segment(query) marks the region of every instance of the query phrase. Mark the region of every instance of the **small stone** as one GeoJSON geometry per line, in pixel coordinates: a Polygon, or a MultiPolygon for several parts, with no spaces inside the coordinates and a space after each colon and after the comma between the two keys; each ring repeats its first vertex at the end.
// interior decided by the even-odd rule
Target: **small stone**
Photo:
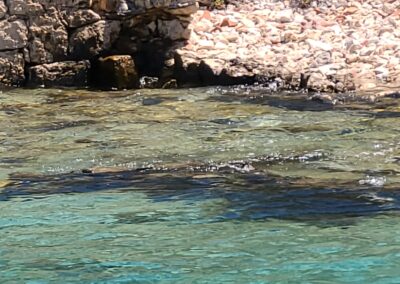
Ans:
{"type": "Polygon", "coordinates": [[[332,45],[321,41],[311,39],[307,39],[306,41],[310,47],[310,48],[315,49],[320,49],[326,51],[331,51],[333,49],[332,45]]]}
{"type": "Polygon", "coordinates": [[[227,17],[223,19],[220,25],[222,27],[226,26],[229,27],[234,27],[238,25],[238,22],[229,18],[227,18],[227,17]]]}
{"type": "Polygon", "coordinates": [[[389,76],[389,71],[386,67],[382,66],[381,66],[377,68],[375,68],[375,73],[378,79],[379,78],[380,80],[384,80],[388,78],[389,76]]]}
{"type": "Polygon", "coordinates": [[[284,23],[288,23],[293,21],[294,17],[293,12],[291,9],[285,9],[287,10],[283,10],[276,12],[274,16],[273,17],[276,22],[284,23]]]}
{"type": "Polygon", "coordinates": [[[210,40],[200,40],[198,43],[198,49],[212,49],[214,46],[214,42],[210,40]]]}
{"type": "Polygon", "coordinates": [[[144,76],[142,77],[141,77],[139,81],[140,83],[140,88],[157,88],[159,81],[160,80],[156,77],[144,76]]]}
{"type": "Polygon", "coordinates": [[[170,79],[172,80],[169,80],[165,83],[162,85],[163,90],[164,89],[174,89],[178,88],[178,84],[176,79],[170,79]]]}

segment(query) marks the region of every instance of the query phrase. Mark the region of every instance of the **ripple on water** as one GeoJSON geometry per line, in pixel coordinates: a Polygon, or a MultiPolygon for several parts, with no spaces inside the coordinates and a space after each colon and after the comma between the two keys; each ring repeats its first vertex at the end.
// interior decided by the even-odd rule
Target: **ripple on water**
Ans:
{"type": "Polygon", "coordinates": [[[399,182],[399,141],[398,100],[378,101],[373,106],[357,103],[332,105],[309,101],[306,94],[285,93],[275,94],[263,89],[241,87],[104,92],[64,90],[14,90],[0,94],[0,210],[2,214],[0,221],[0,283],[57,283],[366,283],[399,283],[399,182]]]}

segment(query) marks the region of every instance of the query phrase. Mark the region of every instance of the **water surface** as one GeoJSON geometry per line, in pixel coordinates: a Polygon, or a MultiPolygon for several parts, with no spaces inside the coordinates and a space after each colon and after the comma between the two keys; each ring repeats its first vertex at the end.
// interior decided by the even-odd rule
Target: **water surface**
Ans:
{"type": "Polygon", "coordinates": [[[235,87],[174,90],[148,90],[112,92],[93,92],[85,90],[10,90],[0,94],[0,283],[399,283],[400,225],[399,165],[400,155],[399,137],[400,123],[398,102],[394,99],[381,100],[372,105],[350,102],[333,106],[307,100],[304,95],[291,93],[271,94],[265,90],[235,87]]]}

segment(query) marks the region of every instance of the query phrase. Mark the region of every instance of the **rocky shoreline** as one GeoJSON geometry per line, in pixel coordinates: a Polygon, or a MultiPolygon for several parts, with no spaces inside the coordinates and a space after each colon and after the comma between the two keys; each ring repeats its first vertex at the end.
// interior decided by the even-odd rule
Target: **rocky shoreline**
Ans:
{"type": "Polygon", "coordinates": [[[203,7],[198,10],[198,4],[193,0],[140,1],[136,0],[82,0],[78,1],[66,0],[51,1],[41,0],[0,0],[0,85],[23,86],[71,86],[80,87],[107,82],[106,86],[114,88],[136,88],[142,86],[192,86],[242,84],[260,83],[286,89],[303,89],[315,91],[339,93],[353,91],[364,93],[380,91],[378,95],[399,92],[400,85],[400,0],[367,0],[346,1],[342,0],[308,1],[307,7],[300,7],[296,1],[258,0],[230,0],[222,9],[208,9],[213,1],[200,1],[203,7]]]}
{"type": "Polygon", "coordinates": [[[42,86],[46,87],[61,86],[84,87],[104,78],[103,72],[115,72],[118,80],[110,80],[109,87],[122,88],[136,87],[138,74],[144,75],[159,76],[163,69],[165,59],[168,55],[172,43],[183,42],[189,38],[190,33],[187,27],[191,19],[190,17],[197,9],[196,0],[145,0],[55,0],[0,0],[0,86],[42,86]]]}
{"type": "Polygon", "coordinates": [[[305,88],[318,91],[333,92],[342,92],[355,91],[362,92],[380,90],[385,93],[400,91],[400,33],[398,28],[400,24],[400,1],[367,0],[345,1],[339,0],[311,1],[308,7],[300,8],[292,1],[256,0],[252,1],[242,0],[227,5],[225,9],[212,11],[204,10],[196,13],[189,27],[192,33],[187,45],[178,51],[186,66],[195,65],[200,66],[202,62],[209,66],[215,75],[224,74],[234,77],[247,76],[267,81],[275,78],[286,88],[305,88]]]}

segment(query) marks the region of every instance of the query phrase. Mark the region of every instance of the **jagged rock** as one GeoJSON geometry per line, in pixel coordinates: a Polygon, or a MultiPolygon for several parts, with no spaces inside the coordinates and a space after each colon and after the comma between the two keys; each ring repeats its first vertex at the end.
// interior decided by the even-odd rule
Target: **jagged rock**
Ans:
{"type": "Polygon", "coordinates": [[[26,58],[28,62],[39,64],[50,63],[56,61],[61,61],[67,59],[68,47],[68,34],[60,13],[53,7],[48,10],[46,14],[33,16],[29,19],[29,26],[30,40],[28,45],[29,53],[29,58],[26,58]]]}
{"type": "Polygon", "coordinates": [[[97,3],[98,9],[105,12],[111,12],[115,10],[116,2],[115,0],[114,1],[108,0],[98,0],[97,3]]]}
{"type": "Polygon", "coordinates": [[[67,19],[68,27],[73,28],[77,28],[91,24],[92,24],[100,20],[102,20],[101,19],[100,15],[99,15],[92,10],[88,9],[83,9],[85,10],[78,10],[71,13],[67,12],[64,13],[68,15],[66,17],[67,19]]]}
{"type": "Polygon", "coordinates": [[[10,15],[16,15],[21,16],[34,15],[43,14],[44,12],[44,7],[38,1],[32,0],[7,0],[7,3],[9,10],[10,15]]]}
{"type": "Polygon", "coordinates": [[[71,9],[72,8],[77,9],[81,9],[90,8],[96,0],[55,0],[51,1],[47,0],[39,0],[42,4],[44,3],[47,7],[55,5],[56,7],[63,8],[67,8],[71,9]]]}
{"type": "Polygon", "coordinates": [[[190,35],[190,30],[186,29],[179,20],[175,19],[173,20],[168,21],[160,20],[158,22],[158,30],[161,35],[166,38],[168,38],[172,40],[176,40],[189,39],[190,35]]]}
{"type": "Polygon", "coordinates": [[[19,86],[23,83],[25,79],[24,72],[24,58],[22,54],[15,51],[7,51],[5,52],[0,52],[0,85],[7,86],[19,86]]]}
{"type": "Polygon", "coordinates": [[[102,20],[93,24],[79,28],[72,34],[69,41],[70,45],[70,52],[73,58],[86,59],[90,59],[96,56],[101,54],[104,50],[109,50],[114,42],[118,38],[121,27],[120,22],[116,21],[108,21],[102,20]]]}
{"type": "Polygon", "coordinates": [[[88,75],[90,67],[90,61],[81,61],[77,62],[73,61],[66,61],[64,62],[59,62],[34,66],[28,69],[29,76],[28,80],[29,80],[28,84],[31,86],[58,87],[68,87],[72,86],[77,87],[84,87],[88,85],[88,75]]]}
{"type": "Polygon", "coordinates": [[[130,55],[117,55],[98,59],[96,66],[92,69],[94,84],[102,88],[113,89],[124,89],[139,88],[139,79],[137,71],[133,60],[130,55]]]}
{"type": "Polygon", "coordinates": [[[7,11],[7,7],[4,2],[3,0],[0,0],[0,19],[3,19],[5,16],[7,11]]]}
{"type": "Polygon", "coordinates": [[[27,45],[28,35],[27,29],[25,24],[23,20],[18,20],[12,21],[4,20],[0,22],[0,51],[5,50],[9,50],[22,48],[27,45]]]}

